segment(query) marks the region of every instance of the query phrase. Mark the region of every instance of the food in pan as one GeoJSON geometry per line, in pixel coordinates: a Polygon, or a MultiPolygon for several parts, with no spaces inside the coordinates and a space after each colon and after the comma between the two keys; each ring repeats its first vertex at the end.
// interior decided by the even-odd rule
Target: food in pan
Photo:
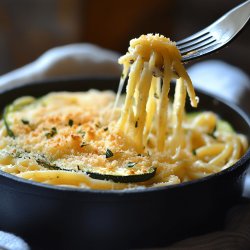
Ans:
{"type": "Polygon", "coordinates": [[[78,187],[89,189],[106,189],[110,190],[151,187],[170,185],[200,178],[218,172],[231,166],[245,153],[248,147],[247,138],[243,135],[237,134],[229,123],[221,119],[216,113],[209,111],[186,113],[185,109],[186,93],[188,93],[192,106],[196,107],[198,103],[191,81],[182,64],[180,54],[174,43],[162,36],[149,34],[136,39],[131,40],[128,53],[119,59],[119,63],[123,64],[123,71],[117,95],[110,91],[91,90],[86,92],[64,92],[50,93],[37,99],[30,96],[26,96],[19,98],[5,108],[0,125],[0,169],[4,171],[26,179],[54,185],[78,187]],[[170,81],[176,79],[175,93],[173,101],[169,100],[170,81]],[[128,79],[126,95],[122,97],[121,92],[126,79],[128,79]]]}

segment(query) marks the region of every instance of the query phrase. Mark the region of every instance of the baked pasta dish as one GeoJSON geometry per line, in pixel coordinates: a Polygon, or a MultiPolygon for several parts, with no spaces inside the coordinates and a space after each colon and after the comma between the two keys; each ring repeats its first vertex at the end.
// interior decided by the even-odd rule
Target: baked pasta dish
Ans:
{"type": "Polygon", "coordinates": [[[223,120],[215,113],[210,111],[186,113],[185,108],[186,95],[188,94],[192,106],[196,107],[199,100],[196,96],[192,83],[181,62],[181,56],[175,44],[163,36],[148,34],[136,39],[131,40],[128,52],[118,60],[124,66],[117,95],[111,91],[90,90],[86,92],[58,92],[50,93],[37,99],[31,96],[24,96],[17,99],[12,103],[5,107],[0,124],[0,170],[30,180],[55,185],[92,189],[111,190],[162,186],[181,183],[203,177],[218,172],[231,166],[245,153],[248,147],[247,138],[243,135],[237,134],[229,123],[223,120]],[[170,83],[175,80],[175,94],[172,102],[169,95],[170,83]],[[120,94],[127,79],[126,95],[120,94]]]}

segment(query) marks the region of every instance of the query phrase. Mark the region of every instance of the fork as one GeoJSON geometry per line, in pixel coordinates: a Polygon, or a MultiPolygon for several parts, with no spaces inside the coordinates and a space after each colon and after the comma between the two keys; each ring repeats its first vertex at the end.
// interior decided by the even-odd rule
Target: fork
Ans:
{"type": "Polygon", "coordinates": [[[225,14],[220,18],[209,26],[202,30],[184,39],[177,42],[176,44],[182,56],[182,62],[186,62],[214,52],[224,47],[236,37],[248,21],[250,16],[250,0],[249,0],[234,8],[230,11],[225,14]]]}

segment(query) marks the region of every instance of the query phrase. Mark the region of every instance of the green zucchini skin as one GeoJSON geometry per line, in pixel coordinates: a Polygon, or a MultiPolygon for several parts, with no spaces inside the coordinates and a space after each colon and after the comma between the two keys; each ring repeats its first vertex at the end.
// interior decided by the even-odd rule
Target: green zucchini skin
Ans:
{"type": "Polygon", "coordinates": [[[24,107],[32,103],[36,100],[34,97],[29,97],[31,96],[27,97],[21,101],[18,102],[20,103],[15,104],[16,101],[13,102],[13,103],[6,106],[3,113],[3,121],[7,131],[8,136],[15,138],[15,135],[13,131],[11,130],[10,125],[8,119],[8,115],[13,112],[19,111],[20,110],[24,107]]]}
{"type": "MultiPolygon", "coordinates": [[[[95,172],[80,170],[80,172],[82,172],[86,174],[90,177],[94,179],[112,181],[118,183],[129,183],[142,182],[146,181],[150,179],[154,176],[156,172],[156,168],[152,167],[151,167],[147,173],[130,175],[118,175],[106,174],[95,172]]],[[[46,160],[39,158],[35,157],[38,164],[42,165],[42,166],[51,170],[55,170],[70,171],[77,172],[79,171],[67,169],[51,164],[49,164],[46,160]]]]}
{"type": "Polygon", "coordinates": [[[120,175],[102,174],[100,173],[87,171],[86,173],[92,178],[94,179],[105,180],[110,180],[117,183],[129,183],[142,182],[146,181],[150,179],[154,176],[156,172],[156,168],[153,167],[149,169],[148,173],[129,175],[120,175]]]}
{"type": "Polygon", "coordinates": [[[22,157],[27,159],[33,159],[41,166],[50,170],[57,170],[73,172],[81,172],[86,174],[90,177],[94,179],[112,181],[116,183],[130,183],[143,182],[148,180],[154,177],[156,173],[156,168],[154,167],[149,168],[148,172],[142,174],[122,175],[110,174],[106,174],[95,172],[88,170],[87,171],[83,170],[68,169],[58,166],[54,164],[43,155],[39,154],[35,154],[30,152],[25,151],[21,149],[16,149],[15,153],[10,154],[14,157],[18,158],[22,157]]]}
{"type": "Polygon", "coordinates": [[[10,111],[10,105],[9,105],[5,107],[3,114],[3,121],[7,131],[8,136],[9,136],[13,138],[15,138],[15,134],[14,133],[10,128],[7,117],[8,117],[8,115],[10,111]]]}

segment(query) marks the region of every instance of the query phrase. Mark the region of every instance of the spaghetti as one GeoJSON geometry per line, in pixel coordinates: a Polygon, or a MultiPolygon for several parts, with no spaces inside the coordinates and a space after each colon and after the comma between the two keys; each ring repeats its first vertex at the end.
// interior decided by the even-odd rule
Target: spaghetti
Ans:
{"type": "Polygon", "coordinates": [[[191,81],[182,64],[179,52],[174,43],[162,36],[150,34],[131,41],[128,53],[119,59],[119,63],[123,64],[124,68],[116,98],[114,92],[93,90],[77,93],[63,92],[51,93],[38,99],[31,97],[23,97],[18,99],[6,108],[0,124],[0,169],[4,171],[26,179],[59,186],[78,187],[89,189],[122,189],[150,187],[175,184],[203,177],[220,171],[231,166],[246,152],[248,145],[246,137],[235,132],[228,122],[221,120],[214,112],[198,112],[189,114],[185,112],[186,92],[190,98],[191,104],[195,108],[198,103],[191,81]],[[175,93],[173,103],[169,99],[170,81],[176,80],[175,93]],[[121,93],[126,78],[128,78],[127,91],[124,102],[121,106],[121,93]]]}

